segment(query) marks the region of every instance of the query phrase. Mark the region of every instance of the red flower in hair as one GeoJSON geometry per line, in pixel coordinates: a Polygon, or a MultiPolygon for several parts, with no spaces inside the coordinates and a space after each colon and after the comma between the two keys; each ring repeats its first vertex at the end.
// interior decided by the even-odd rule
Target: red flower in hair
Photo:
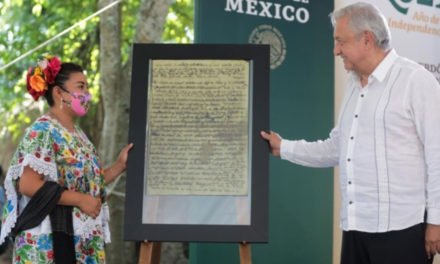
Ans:
{"type": "Polygon", "coordinates": [[[50,59],[48,59],[47,67],[44,69],[43,70],[47,84],[53,84],[55,80],[56,76],[59,72],[61,68],[61,61],[57,58],[59,57],[54,57],[50,59]]]}

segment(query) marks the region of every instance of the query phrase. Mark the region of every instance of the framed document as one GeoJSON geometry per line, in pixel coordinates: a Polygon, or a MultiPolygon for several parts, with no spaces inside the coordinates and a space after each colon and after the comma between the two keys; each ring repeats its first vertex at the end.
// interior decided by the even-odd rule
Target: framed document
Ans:
{"type": "Polygon", "coordinates": [[[268,163],[269,153],[267,144],[258,133],[269,128],[269,45],[228,45],[206,44],[177,45],[171,44],[134,44],[133,58],[129,140],[135,147],[130,151],[127,170],[125,221],[125,240],[224,242],[268,242],[268,163]]]}

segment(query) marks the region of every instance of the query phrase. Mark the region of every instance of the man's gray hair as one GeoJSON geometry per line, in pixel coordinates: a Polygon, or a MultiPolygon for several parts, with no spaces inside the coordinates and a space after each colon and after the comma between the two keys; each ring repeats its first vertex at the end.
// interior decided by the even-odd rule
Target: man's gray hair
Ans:
{"type": "Polygon", "coordinates": [[[358,36],[365,31],[369,31],[373,33],[376,39],[376,45],[383,50],[388,51],[391,47],[391,36],[390,31],[388,25],[384,16],[378,8],[371,4],[363,2],[358,2],[335,11],[329,15],[334,28],[335,27],[336,21],[344,17],[348,17],[348,24],[353,31],[358,36]]]}

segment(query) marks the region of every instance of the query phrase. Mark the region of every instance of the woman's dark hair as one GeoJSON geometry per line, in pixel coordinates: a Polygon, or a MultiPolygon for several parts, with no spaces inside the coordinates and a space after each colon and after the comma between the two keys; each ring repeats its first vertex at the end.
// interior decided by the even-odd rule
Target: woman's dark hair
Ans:
{"type": "Polygon", "coordinates": [[[53,87],[57,86],[64,87],[65,82],[70,79],[70,74],[78,72],[83,73],[83,68],[77,64],[73,63],[61,63],[61,68],[58,74],[56,75],[54,83],[48,86],[48,89],[44,95],[50,107],[54,105],[53,94],[52,96],[53,87]]]}

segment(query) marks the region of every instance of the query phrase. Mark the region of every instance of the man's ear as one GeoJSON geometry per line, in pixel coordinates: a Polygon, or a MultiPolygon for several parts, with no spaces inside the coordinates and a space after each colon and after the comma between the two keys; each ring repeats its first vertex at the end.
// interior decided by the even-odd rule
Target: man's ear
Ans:
{"type": "Polygon", "coordinates": [[[368,46],[374,46],[376,41],[376,38],[374,34],[370,31],[365,31],[361,34],[363,34],[363,40],[365,45],[368,46]]]}

